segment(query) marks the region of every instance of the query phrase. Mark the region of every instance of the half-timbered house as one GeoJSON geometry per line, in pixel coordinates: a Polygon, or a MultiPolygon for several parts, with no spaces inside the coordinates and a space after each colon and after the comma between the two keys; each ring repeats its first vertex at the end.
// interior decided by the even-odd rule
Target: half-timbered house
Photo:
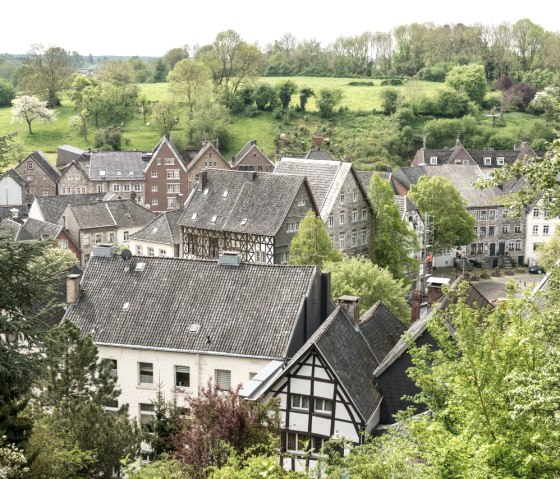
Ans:
{"type": "Polygon", "coordinates": [[[279,175],[249,171],[245,172],[216,170],[201,171],[198,187],[190,193],[179,222],[182,228],[183,254],[190,258],[217,258],[221,251],[239,251],[244,261],[253,263],[278,264],[287,262],[290,242],[299,229],[299,223],[310,208],[316,214],[319,213],[309,186],[305,177],[296,175],[279,175]]]}

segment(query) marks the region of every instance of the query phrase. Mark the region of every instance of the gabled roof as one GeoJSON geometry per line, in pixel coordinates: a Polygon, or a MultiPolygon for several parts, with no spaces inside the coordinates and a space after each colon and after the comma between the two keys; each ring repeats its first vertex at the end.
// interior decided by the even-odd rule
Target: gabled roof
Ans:
{"type": "Polygon", "coordinates": [[[144,179],[144,169],[146,165],[142,151],[112,151],[110,152],[92,152],[90,156],[90,173],[89,178],[92,180],[139,180],[144,179]]]}
{"type": "Polygon", "coordinates": [[[183,158],[174,145],[167,136],[164,135],[152,151],[150,160],[144,162],[144,172],[146,172],[149,167],[159,153],[162,147],[165,145],[169,148],[174,156],[178,161],[181,168],[186,171],[185,163],[183,158]]]}
{"type": "Polygon", "coordinates": [[[295,198],[301,187],[307,188],[312,202],[311,206],[316,214],[318,210],[313,202],[311,191],[304,177],[296,175],[279,175],[268,173],[211,169],[203,173],[208,175],[203,190],[194,189],[188,198],[179,221],[180,225],[212,230],[251,233],[272,236],[276,235],[285,220],[295,198]]]}
{"type": "MultiPolygon", "coordinates": [[[[427,329],[428,322],[436,315],[438,311],[445,310],[450,304],[449,296],[443,296],[438,302],[434,304],[430,310],[419,319],[411,324],[409,328],[405,333],[388,353],[383,360],[375,370],[374,375],[378,377],[386,370],[400,357],[408,350],[408,342],[403,338],[408,337],[408,341],[416,341],[427,329]]],[[[492,304],[470,283],[469,283],[466,295],[465,302],[469,307],[488,308],[493,308],[492,304]]],[[[462,277],[458,277],[450,288],[456,289],[459,284],[462,280],[462,277]]]]}
{"type": "Polygon", "coordinates": [[[80,229],[85,229],[114,226],[122,228],[143,226],[147,224],[155,217],[155,213],[150,211],[131,200],[114,200],[116,201],[100,202],[67,206],[74,217],[80,229]]]}
{"type": "Polygon", "coordinates": [[[22,224],[9,218],[0,218],[0,237],[6,238],[11,241],[15,241],[15,239],[22,224]]]}
{"type": "Polygon", "coordinates": [[[43,153],[39,150],[36,150],[27,157],[22,163],[27,161],[32,158],[38,166],[39,165],[44,172],[55,182],[57,182],[61,175],[60,171],[51,163],[47,160],[43,153]]]}
{"type": "Polygon", "coordinates": [[[203,155],[210,150],[211,150],[224,161],[224,163],[228,164],[220,153],[219,151],[211,142],[207,141],[204,145],[203,147],[196,155],[188,164],[187,167],[187,171],[188,171],[194,167],[194,166],[203,155]]]}
{"type": "Polygon", "coordinates": [[[84,163],[84,159],[82,158],[80,159],[75,159],[66,165],[60,168],[61,174],[61,176],[64,176],[69,170],[71,166],[75,166],[77,168],[83,173],[86,178],[89,178],[89,173],[82,163],[84,163]]]}
{"type": "Polygon", "coordinates": [[[103,193],[97,193],[95,194],[84,194],[62,195],[42,197],[36,197],[34,201],[40,210],[45,221],[52,223],[57,223],[65,209],[69,205],[95,202],[103,198],[103,193]]]}
{"type": "Polygon", "coordinates": [[[253,150],[257,150],[260,156],[270,163],[271,166],[274,166],[274,164],[258,147],[255,140],[251,140],[245,145],[233,159],[232,164],[232,168],[236,168],[253,150]]]}
{"type": "Polygon", "coordinates": [[[38,220],[29,217],[20,228],[15,238],[15,241],[26,241],[35,240],[39,241],[47,239],[54,239],[58,236],[62,229],[62,227],[56,224],[38,220]]]}
{"type": "Polygon", "coordinates": [[[158,243],[175,245],[181,243],[181,233],[178,221],[182,214],[182,210],[177,209],[172,211],[162,213],[145,226],[144,228],[129,236],[129,238],[142,241],[146,241],[158,243]]]}
{"type": "Polygon", "coordinates": [[[0,178],[3,176],[8,176],[21,186],[24,186],[26,183],[26,181],[14,168],[7,170],[0,178]]]}
{"type": "Polygon", "coordinates": [[[303,303],[311,283],[319,272],[315,266],[270,266],[242,263],[239,267],[219,265],[217,261],[211,261],[156,257],[134,257],[126,263],[116,255],[111,258],[92,256],[86,268],[82,282],[82,291],[78,303],[69,307],[66,318],[75,321],[84,333],[92,332],[95,343],[165,350],[187,351],[277,359],[287,357],[303,303]],[[135,270],[139,262],[145,265],[142,271],[135,270]]]}
{"type": "Polygon", "coordinates": [[[397,171],[393,173],[393,177],[398,181],[408,190],[414,184],[416,184],[421,176],[425,176],[426,174],[425,166],[413,166],[411,167],[400,167],[397,171]]]}
{"type": "Polygon", "coordinates": [[[82,149],[81,148],[70,145],[64,144],[65,145],[61,145],[56,149],[66,151],[72,153],[76,155],[82,155],[86,151],[82,149]]]}
{"type": "Polygon", "coordinates": [[[311,151],[305,154],[304,159],[322,160],[331,161],[336,161],[335,158],[326,151],[322,150],[311,150],[311,151]]]}
{"type": "Polygon", "coordinates": [[[395,201],[399,209],[400,218],[404,218],[405,214],[410,211],[414,211],[418,209],[414,203],[410,200],[408,196],[394,195],[395,201]]]}

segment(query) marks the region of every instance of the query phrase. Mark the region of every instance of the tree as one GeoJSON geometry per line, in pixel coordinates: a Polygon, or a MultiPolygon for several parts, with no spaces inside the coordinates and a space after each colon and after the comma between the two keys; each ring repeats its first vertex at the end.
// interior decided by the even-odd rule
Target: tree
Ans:
{"type": "Polygon", "coordinates": [[[116,127],[107,127],[95,131],[94,142],[94,147],[102,150],[103,151],[119,151],[121,147],[122,141],[122,133],[120,128],[116,127]]]}
{"type": "Polygon", "coordinates": [[[5,438],[0,436],[0,476],[3,479],[19,479],[23,478],[28,470],[26,466],[27,460],[22,450],[18,449],[14,444],[5,444],[5,438]]]}
{"type": "Polygon", "coordinates": [[[398,91],[392,88],[386,88],[380,91],[380,96],[382,105],[382,109],[383,113],[387,115],[395,112],[399,101],[399,96],[398,91]]]}
{"type": "Polygon", "coordinates": [[[0,173],[2,173],[4,169],[10,162],[10,153],[14,147],[13,142],[14,133],[0,136],[0,173]]]}
{"type": "Polygon", "coordinates": [[[241,458],[235,454],[232,454],[225,465],[211,472],[209,479],[220,479],[224,478],[233,479],[251,479],[255,478],[278,479],[305,479],[311,477],[303,472],[286,471],[279,463],[277,456],[266,456],[262,455],[250,457],[246,459],[241,458]]]}
{"type": "Polygon", "coordinates": [[[334,298],[344,295],[353,295],[361,297],[360,313],[363,313],[381,299],[391,311],[404,322],[408,322],[410,315],[408,306],[406,302],[407,287],[403,280],[396,280],[387,269],[379,267],[366,258],[358,257],[351,257],[338,262],[326,262],[321,269],[331,272],[331,280],[332,294],[334,298]]]}
{"type": "Polygon", "coordinates": [[[423,176],[410,190],[409,195],[422,214],[427,214],[433,231],[433,252],[437,254],[447,247],[470,244],[475,237],[473,230],[475,221],[473,216],[467,212],[464,201],[455,187],[450,181],[444,178],[435,176],[430,178],[423,176]]]}
{"type": "Polygon", "coordinates": [[[186,466],[189,476],[196,479],[206,477],[206,472],[210,466],[219,467],[225,465],[230,454],[235,453],[239,455],[248,456],[271,451],[277,440],[279,421],[278,403],[274,400],[266,402],[260,401],[246,401],[239,396],[240,386],[236,390],[222,391],[217,385],[210,384],[202,389],[198,397],[190,397],[188,403],[190,414],[183,419],[180,430],[174,437],[173,442],[175,449],[174,456],[186,466]]]}
{"type": "Polygon", "coordinates": [[[136,107],[139,89],[135,82],[135,76],[133,68],[129,63],[120,61],[110,61],[103,64],[96,73],[100,88],[91,92],[99,95],[102,103],[102,113],[108,121],[114,124],[118,124],[133,114],[136,107]]]}
{"type": "Polygon", "coordinates": [[[189,58],[189,53],[187,47],[179,48],[173,48],[167,51],[163,57],[163,62],[166,66],[168,72],[172,71],[176,64],[180,61],[189,58]]]}
{"type": "Polygon", "coordinates": [[[192,116],[188,121],[186,127],[186,134],[187,142],[192,145],[199,145],[208,140],[216,141],[216,147],[223,151],[229,148],[230,134],[226,126],[229,121],[229,116],[225,107],[213,99],[209,94],[198,101],[192,116]]]}
{"type": "Polygon", "coordinates": [[[75,70],[71,57],[65,49],[53,46],[46,48],[42,45],[32,45],[30,52],[27,53],[27,59],[25,65],[25,73],[22,81],[25,92],[45,98],[48,107],[52,108],[60,105],[60,101],[58,95],[62,90],[66,88],[72,74],[75,70]]]}
{"type": "Polygon", "coordinates": [[[330,89],[324,88],[319,90],[319,97],[317,101],[317,106],[319,110],[319,115],[324,118],[328,118],[333,116],[335,107],[339,104],[342,99],[343,94],[341,90],[337,89],[330,89]]]}
{"type": "Polygon", "coordinates": [[[176,126],[179,120],[177,107],[174,103],[168,102],[157,102],[152,106],[151,120],[159,134],[169,137],[172,131],[176,126]]]}
{"type": "Polygon", "coordinates": [[[286,80],[279,85],[278,89],[278,93],[280,100],[281,105],[284,110],[288,109],[291,101],[292,95],[296,93],[298,90],[296,83],[290,80],[286,80]]]}
{"type": "Polygon", "coordinates": [[[176,63],[173,69],[168,76],[169,87],[171,92],[178,98],[186,102],[191,118],[193,114],[193,109],[198,97],[207,90],[210,77],[210,73],[206,65],[200,61],[184,59],[176,63]]]}
{"type": "Polygon", "coordinates": [[[0,78],[0,107],[11,106],[12,102],[16,95],[16,92],[12,85],[9,82],[2,78],[0,78]]]}
{"type": "Polygon", "coordinates": [[[309,87],[302,87],[301,89],[300,87],[299,103],[300,111],[304,112],[305,111],[307,102],[310,97],[314,96],[314,90],[309,87]]]}
{"type": "Polygon", "coordinates": [[[506,104],[511,107],[521,110],[525,110],[529,105],[535,96],[537,92],[535,88],[528,84],[523,83],[519,83],[514,85],[504,92],[505,100],[506,104]]]}
{"type": "Polygon", "coordinates": [[[266,83],[260,83],[256,89],[253,94],[253,98],[255,102],[258,109],[263,111],[268,110],[272,110],[276,107],[278,103],[278,99],[276,90],[270,85],[266,83]]]}
{"type": "Polygon", "coordinates": [[[47,109],[47,102],[39,100],[36,96],[31,96],[23,95],[13,100],[12,115],[15,122],[25,120],[28,126],[29,134],[33,134],[31,124],[34,120],[53,123],[56,119],[56,111],[47,109]]]}
{"type": "Polygon", "coordinates": [[[185,473],[183,469],[182,464],[178,461],[165,456],[164,458],[151,462],[145,465],[141,465],[139,462],[129,465],[125,471],[125,476],[129,479],[186,479],[185,473]]]}
{"type": "Polygon", "coordinates": [[[396,279],[409,277],[416,274],[418,269],[418,261],[411,256],[418,246],[416,234],[409,226],[407,222],[401,218],[392,189],[388,181],[382,179],[378,174],[372,174],[368,195],[372,208],[372,227],[373,231],[370,257],[373,263],[383,268],[387,268],[396,279]]]}
{"type": "Polygon", "coordinates": [[[487,90],[486,74],[483,66],[476,64],[468,64],[470,65],[456,66],[450,70],[446,77],[445,83],[456,90],[461,91],[468,95],[469,98],[480,105],[483,101],[487,90]]]}
{"type": "Polygon", "coordinates": [[[326,261],[340,261],[342,257],[339,251],[334,248],[332,244],[322,219],[314,214],[312,210],[308,210],[306,216],[300,221],[298,233],[294,236],[290,244],[289,264],[314,264],[321,267],[326,261]]]}
{"type": "Polygon", "coordinates": [[[554,235],[545,243],[539,249],[539,264],[543,266],[547,271],[552,270],[560,258],[560,228],[556,228],[554,235]]]}

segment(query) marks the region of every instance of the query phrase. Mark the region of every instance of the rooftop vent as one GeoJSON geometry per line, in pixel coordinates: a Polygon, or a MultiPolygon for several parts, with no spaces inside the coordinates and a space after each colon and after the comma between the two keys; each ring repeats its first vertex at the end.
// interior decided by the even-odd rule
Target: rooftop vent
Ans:
{"type": "Polygon", "coordinates": [[[216,223],[217,217],[217,215],[213,215],[210,221],[213,223],[216,223]]]}
{"type": "Polygon", "coordinates": [[[243,218],[241,221],[240,225],[241,223],[241,227],[242,226],[246,225],[247,221],[248,221],[247,218],[243,218]]]}
{"type": "Polygon", "coordinates": [[[194,323],[196,324],[191,324],[189,328],[189,332],[193,333],[197,333],[200,329],[200,324],[198,324],[194,323]]]}
{"type": "Polygon", "coordinates": [[[122,309],[124,310],[122,311],[127,311],[129,308],[130,304],[127,302],[125,303],[124,304],[122,309]]]}
{"type": "Polygon", "coordinates": [[[139,272],[143,272],[145,270],[146,264],[147,263],[142,262],[138,262],[135,267],[135,271],[139,272]]]}
{"type": "Polygon", "coordinates": [[[93,247],[92,256],[103,257],[112,257],[115,252],[115,247],[111,244],[103,244],[101,243],[93,247]]]}
{"type": "Polygon", "coordinates": [[[229,190],[225,190],[222,195],[223,198],[226,198],[227,197],[229,192],[227,191],[229,190]]]}
{"type": "Polygon", "coordinates": [[[191,219],[194,220],[197,218],[197,213],[193,213],[191,219]]]}
{"type": "Polygon", "coordinates": [[[225,266],[239,266],[241,263],[241,256],[239,252],[224,251],[219,254],[218,264],[225,266]]]}

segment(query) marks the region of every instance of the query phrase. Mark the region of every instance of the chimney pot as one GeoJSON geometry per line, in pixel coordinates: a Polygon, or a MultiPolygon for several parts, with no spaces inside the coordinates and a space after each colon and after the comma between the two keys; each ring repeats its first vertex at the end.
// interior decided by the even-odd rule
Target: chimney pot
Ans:
{"type": "Polygon", "coordinates": [[[79,274],[71,274],[67,276],[67,304],[75,304],[78,300],[80,292],[80,280],[81,278],[79,274]]]}
{"type": "Polygon", "coordinates": [[[361,297],[357,296],[344,295],[336,299],[337,305],[343,308],[347,312],[349,316],[355,323],[359,323],[361,297]]]}

